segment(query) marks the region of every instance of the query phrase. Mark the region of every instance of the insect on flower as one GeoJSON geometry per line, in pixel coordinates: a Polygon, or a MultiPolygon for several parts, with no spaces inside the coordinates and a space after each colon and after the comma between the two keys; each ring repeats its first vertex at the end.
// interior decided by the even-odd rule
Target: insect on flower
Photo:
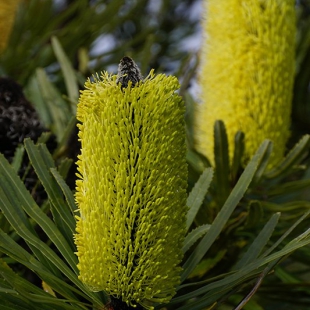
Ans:
{"type": "Polygon", "coordinates": [[[120,83],[122,86],[122,88],[127,88],[129,81],[133,82],[131,83],[132,87],[134,87],[137,83],[143,79],[143,77],[138,66],[137,65],[130,57],[124,56],[121,60],[118,67],[118,73],[116,83],[120,83]]]}

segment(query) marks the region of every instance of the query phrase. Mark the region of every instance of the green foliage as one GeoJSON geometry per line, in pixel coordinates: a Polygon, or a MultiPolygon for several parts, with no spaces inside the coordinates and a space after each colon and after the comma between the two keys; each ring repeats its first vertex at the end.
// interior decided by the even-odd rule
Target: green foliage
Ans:
{"type": "MultiPolygon", "coordinates": [[[[6,234],[2,229],[0,235],[0,249],[2,253],[0,296],[4,305],[18,307],[19,301],[23,302],[22,309],[27,309],[26,305],[40,305],[41,309],[52,309],[53,305],[60,309],[87,309],[92,307],[100,309],[107,301],[107,297],[99,293],[90,292],[77,278],[75,247],[73,240],[75,221],[75,207],[73,195],[59,173],[51,156],[43,144],[34,145],[30,140],[25,140],[25,149],[38,176],[48,195],[50,218],[35,202],[17,175],[15,169],[0,155],[0,200],[2,213],[11,225],[11,229],[6,234]],[[55,293],[56,297],[33,285],[12,270],[19,264],[24,265],[25,269],[31,269],[55,293]],[[28,246],[29,252],[20,246],[20,242],[22,238],[28,246]],[[38,234],[36,227],[40,227],[43,232],[38,234]],[[49,245],[41,239],[47,238],[49,245]],[[17,293],[19,298],[13,298],[17,293]]],[[[262,280],[281,260],[300,248],[310,243],[310,230],[303,231],[293,238],[288,235],[309,215],[310,210],[280,228],[283,233],[279,236],[279,227],[280,214],[271,212],[266,216],[269,218],[261,228],[257,228],[257,235],[246,247],[240,248],[239,259],[224,272],[212,276],[205,280],[194,282],[186,279],[202,261],[204,257],[213,257],[212,247],[223,238],[236,209],[242,206],[241,201],[250,196],[259,182],[254,180],[266,178],[262,170],[268,159],[271,143],[266,141],[261,146],[234,186],[216,217],[210,224],[203,224],[189,231],[183,250],[187,253],[182,276],[183,283],[178,289],[178,294],[167,307],[175,310],[176,304],[179,309],[202,309],[216,302],[223,301],[236,291],[262,280]]],[[[207,167],[189,196],[188,201],[189,208],[187,222],[189,227],[193,227],[195,215],[199,209],[204,208],[203,198],[212,178],[212,169],[207,167]]],[[[305,149],[300,146],[309,143],[309,137],[304,137],[302,141],[292,150],[276,171],[283,171],[274,175],[279,179],[288,173],[287,164],[296,165],[302,156],[305,149]]],[[[252,231],[239,226],[237,230],[239,234],[252,231]]],[[[266,174],[270,179],[272,170],[266,174]]],[[[235,237],[233,236],[227,241],[232,242],[235,237]]]]}
{"type": "MultiPolygon", "coordinates": [[[[198,309],[211,305],[215,302],[226,300],[233,304],[236,298],[228,298],[229,294],[235,293],[234,288],[242,292],[247,286],[236,283],[225,291],[224,285],[219,287],[219,292],[215,290],[213,299],[212,291],[217,282],[212,281],[212,275],[216,275],[215,279],[222,270],[240,272],[245,268],[249,271],[246,277],[241,277],[244,282],[255,287],[252,279],[256,276],[259,280],[259,286],[269,285],[268,277],[261,283],[263,278],[281,261],[279,254],[286,258],[285,251],[291,247],[298,244],[309,225],[308,217],[310,213],[309,204],[306,194],[310,184],[308,173],[307,156],[310,144],[310,136],[305,136],[299,141],[279,164],[271,169],[268,168],[268,161],[272,151],[272,143],[266,143],[261,146],[261,155],[251,176],[247,172],[254,163],[257,153],[241,175],[241,160],[243,151],[242,134],[236,133],[236,148],[232,164],[228,160],[228,151],[227,140],[224,123],[217,121],[214,126],[215,144],[215,154],[222,154],[220,159],[216,159],[216,164],[214,177],[211,183],[206,182],[206,186],[209,190],[204,200],[199,200],[200,209],[192,225],[193,233],[200,227],[212,222],[207,233],[196,247],[191,249],[191,253],[185,264],[186,269],[183,275],[183,279],[190,275],[188,268],[189,262],[196,262],[189,270],[197,269],[200,273],[194,272],[196,279],[202,279],[194,285],[205,284],[205,278],[211,276],[209,290],[202,288],[180,297],[176,297],[173,302],[181,302],[205,294],[203,297],[189,304],[188,309],[198,309]],[[212,257],[217,257],[217,252],[224,247],[227,252],[221,259],[217,259],[215,264],[208,265],[204,263],[212,257]],[[267,266],[259,267],[255,263],[260,260],[265,261],[267,266]],[[228,213],[219,221],[226,209],[228,213]],[[212,236],[213,228],[217,233],[212,236]],[[292,234],[294,239],[287,238],[292,234]],[[252,271],[251,267],[252,263],[255,267],[252,271]],[[197,251],[200,244],[201,252],[197,251]]],[[[306,257],[301,260],[293,255],[295,260],[290,260],[282,268],[290,274],[291,265],[298,269],[303,267],[306,257]]],[[[272,298],[265,290],[261,300],[259,290],[255,297],[260,301],[262,305],[266,305],[266,298],[272,298]]],[[[194,156],[188,156],[188,159],[200,157],[200,165],[195,164],[196,169],[205,166],[206,161],[200,154],[194,156]]],[[[192,191],[195,191],[204,175],[210,168],[206,168],[198,180],[192,191]]],[[[299,290],[304,282],[298,278],[298,284],[290,288],[299,290]]],[[[235,279],[236,274],[224,273],[223,277],[235,279]]],[[[283,292],[279,291],[278,295],[279,301],[283,292]]],[[[188,291],[191,284],[185,284],[188,291]]],[[[223,279],[218,283],[227,283],[223,279]]],[[[187,309],[185,305],[179,309],[187,309]]],[[[273,299],[277,298],[274,291],[273,299]]]]}
{"type": "Polygon", "coordinates": [[[241,161],[244,150],[244,133],[236,132],[234,158],[229,162],[225,125],[220,121],[215,123],[215,167],[211,168],[208,160],[194,150],[192,109],[194,100],[186,90],[198,64],[195,55],[182,51],[178,46],[181,37],[189,38],[198,22],[184,22],[174,8],[183,3],[184,12],[192,1],[162,1],[157,11],[150,14],[147,0],[140,0],[124,5],[124,1],[82,1],[64,1],[64,8],[58,11],[51,0],[33,0],[22,4],[8,48],[1,57],[0,72],[16,79],[24,86],[27,97],[34,105],[42,121],[56,136],[58,143],[57,149],[51,155],[44,144],[44,136],[38,145],[27,139],[16,151],[11,164],[0,154],[0,309],[104,309],[110,298],[103,292],[93,292],[78,280],[76,249],[73,240],[77,210],[73,192],[64,181],[73,159],[66,158],[64,148],[76,124],[75,113],[79,90],[91,74],[117,64],[125,54],[135,57],[145,74],[151,66],[159,71],[174,71],[182,80],[181,91],[187,106],[187,136],[188,150],[187,159],[190,167],[187,225],[187,234],[183,248],[184,255],[182,281],[176,295],[168,305],[156,305],[156,309],[258,309],[310,309],[309,270],[310,252],[309,248],[310,176],[309,154],[310,138],[305,133],[309,132],[309,65],[310,42],[308,5],[297,6],[300,13],[296,61],[297,67],[294,93],[292,134],[290,149],[283,161],[271,169],[268,165],[273,143],[265,141],[244,170],[241,161]],[[25,154],[30,158],[29,170],[34,170],[47,196],[46,201],[39,206],[24,185],[24,178],[17,175],[25,154]],[[107,50],[95,55],[90,52],[99,35],[112,35],[116,43],[107,50]],[[169,66],[177,61],[176,67],[169,66]]]}

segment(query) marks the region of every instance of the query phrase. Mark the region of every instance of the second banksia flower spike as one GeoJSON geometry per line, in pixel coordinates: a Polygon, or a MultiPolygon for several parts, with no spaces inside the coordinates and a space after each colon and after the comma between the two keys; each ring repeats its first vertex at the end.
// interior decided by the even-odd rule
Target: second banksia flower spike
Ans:
{"type": "Polygon", "coordinates": [[[202,50],[201,56],[202,68],[200,76],[200,83],[202,91],[202,103],[197,105],[196,122],[196,134],[197,150],[214,162],[214,149],[213,129],[215,120],[223,120],[228,134],[230,158],[232,159],[235,133],[239,130],[245,132],[245,149],[244,164],[251,157],[264,139],[270,139],[275,144],[271,159],[272,165],[282,159],[289,133],[293,82],[294,78],[296,25],[295,20],[295,0],[204,0],[206,14],[203,26],[206,37],[202,50]]]}
{"type": "MultiPolygon", "coordinates": [[[[79,261],[80,279],[95,291],[105,290],[114,299],[118,299],[130,306],[142,305],[147,307],[154,303],[166,303],[171,299],[180,280],[182,249],[185,232],[187,173],[184,119],[185,108],[182,100],[175,92],[179,86],[177,79],[171,76],[149,74],[143,81],[139,70],[130,77],[127,70],[119,70],[118,76],[112,76],[105,73],[93,82],[86,82],[86,90],[82,92],[78,106],[77,118],[81,122],[79,136],[82,146],[78,162],[78,167],[80,179],[77,183],[76,198],[80,212],[77,223],[76,236],[77,253],[79,261]]],[[[136,64],[132,61],[130,69],[136,64]]],[[[128,56],[124,61],[131,60],[128,56]]]]}

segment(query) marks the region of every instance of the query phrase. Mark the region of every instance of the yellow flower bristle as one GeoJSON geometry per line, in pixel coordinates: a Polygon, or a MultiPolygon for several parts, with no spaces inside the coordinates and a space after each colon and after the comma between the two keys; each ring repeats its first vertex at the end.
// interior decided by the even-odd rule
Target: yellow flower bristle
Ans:
{"type": "Polygon", "coordinates": [[[82,146],[78,162],[79,177],[76,198],[80,213],[77,222],[75,241],[77,246],[81,281],[96,291],[104,290],[110,295],[120,299],[130,305],[134,305],[152,302],[168,302],[173,296],[180,281],[180,264],[185,233],[187,173],[184,116],[185,110],[183,101],[175,92],[179,86],[177,78],[160,74],[155,76],[152,72],[147,78],[134,87],[121,88],[116,82],[117,77],[104,74],[93,82],[86,82],[86,90],[82,91],[77,111],[77,117],[79,121],[79,136],[82,146]]]}
{"type": "Polygon", "coordinates": [[[293,82],[294,78],[295,52],[295,0],[207,0],[205,4],[205,18],[203,22],[203,28],[206,36],[202,50],[201,57],[202,69],[200,75],[200,83],[202,91],[201,103],[196,106],[195,138],[197,150],[211,160],[214,164],[214,121],[223,120],[225,124],[228,136],[230,159],[234,152],[234,137],[237,131],[241,129],[245,134],[245,152],[243,160],[244,165],[249,160],[264,139],[270,139],[274,144],[273,153],[271,157],[271,166],[283,158],[285,147],[289,134],[293,82]]]}
{"type": "Polygon", "coordinates": [[[1,34],[0,49],[0,53],[5,50],[5,49],[7,45],[15,19],[15,16],[17,8],[20,2],[20,0],[1,0],[0,3],[0,30],[1,34]]]}

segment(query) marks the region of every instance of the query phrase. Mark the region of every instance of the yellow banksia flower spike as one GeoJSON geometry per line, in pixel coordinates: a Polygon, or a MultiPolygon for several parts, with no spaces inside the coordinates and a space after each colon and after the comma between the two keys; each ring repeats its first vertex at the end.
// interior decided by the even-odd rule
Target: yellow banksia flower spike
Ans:
{"type": "Polygon", "coordinates": [[[273,154],[271,158],[271,166],[283,157],[285,150],[285,145],[289,136],[291,105],[294,74],[295,28],[295,0],[209,0],[204,2],[205,8],[205,18],[203,22],[203,28],[206,37],[202,49],[201,57],[202,69],[200,74],[201,96],[202,102],[196,106],[196,149],[210,159],[214,164],[214,146],[213,129],[215,120],[224,120],[228,136],[230,159],[234,151],[234,137],[237,131],[241,129],[245,134],[245,152],[243,160],[245,164],[265,138],[274,142],[273,154]]]}
{"type": "Polygon", "coordinates": [[[11,32],[15,20],[15,16],[17,8],[20,2],[20,0],[0,0],[0,31],[1,35],[0,46],[0,54],[6,48],[11,32]]]}
{"type": "Polygon", "coordinates": [[[85,83],[86,90],[82,91],[77,110],[77,117],[79,121],[79,136],[81,143],[81,153],[77,164],[80,178],[77,182],[76,199],[80,213],[77,222],[75,241],[77,246],[78,266],[81,281],[95,291],[105,290],[113,298],[118,299],[130,306],[150,307],[153,302],[166,303],[171,299],[180,280],[182,249],[185,233],[187,173],[184,116],[185,109],[182,99],[174,92],[180,87],[175,77],[151,73],[143,80],[134,62],[128,57],[124,57],[121,63],[119,76],[104,73],[93,82],[89,80],[85,83]]]}

